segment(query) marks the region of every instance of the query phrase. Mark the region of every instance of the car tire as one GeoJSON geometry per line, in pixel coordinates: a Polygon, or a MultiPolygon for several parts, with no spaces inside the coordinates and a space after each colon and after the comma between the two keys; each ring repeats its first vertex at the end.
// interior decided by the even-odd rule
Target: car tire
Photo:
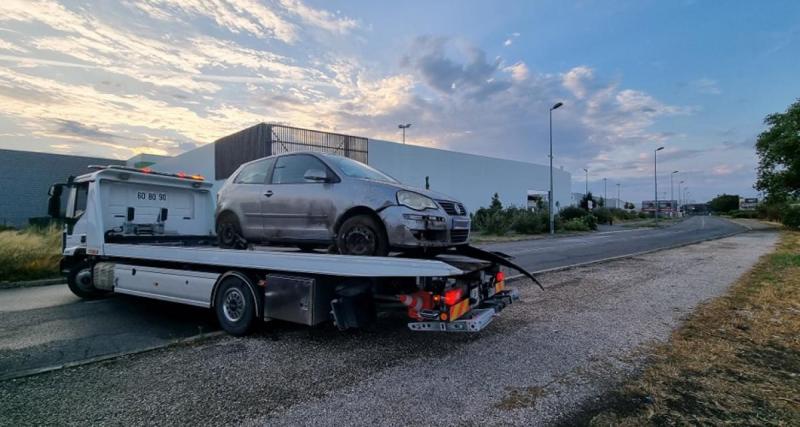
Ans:
{"type": "Polygon", "coordinates": [[[382,225],[372,217],[368,215],[356,215],[344,221],[337,234],[337,249],[340,254],[349,255],[378,256],[386,256],[389,251],[388,239],[382,225]]]}
{"type": "Polygon", "coordinates": [[[215,296],[215,310],[218,321],[223,330],[232,335],[240,336],[248,334],[253,328],[256,322],[256,309],[252,291],[247,283],[240,277],[233,275],[225,278],[220,284],[215,296]]]}
{"type": "Polygon", "coordinates": [[[246,241],[242,235],[238,219],[233,214],[225,214],[218,219],[216,228],[218,243],[219,248],[233,249],[244,249],[246,246],[246,241]]]}
{"type": "Polygon", "coordinates": [[[102,297],[105,293],[94,287],[92,277],[93,272],[92,269],[93,268],[92,264],[86,261],[83,261],[76,264],[71,267],[67,276],[67,285],[71,292],[82,299],[94,299],[102,297]]]}

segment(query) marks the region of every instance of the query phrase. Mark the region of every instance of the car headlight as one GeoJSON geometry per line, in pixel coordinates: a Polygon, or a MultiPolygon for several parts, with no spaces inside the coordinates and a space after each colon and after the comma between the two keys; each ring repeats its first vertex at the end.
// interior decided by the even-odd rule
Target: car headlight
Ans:
{"type": "Polygon", "coordinates": [[[409,191],[397,191],[397,203],[415,210],[438,209],[438,207],[434,201],[430,198],[421,194],[409,191]]]}

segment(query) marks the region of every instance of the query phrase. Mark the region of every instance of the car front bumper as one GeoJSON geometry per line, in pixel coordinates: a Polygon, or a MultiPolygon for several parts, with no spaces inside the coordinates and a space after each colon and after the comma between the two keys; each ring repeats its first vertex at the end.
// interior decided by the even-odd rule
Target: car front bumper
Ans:
{"type": "Polygon", "coordinates": [[[416,211],[404,206],[389,206],[378,213],[385,224],[390,246],[400,248],[448,247],[468,243],[470,226],[470,218],[466,216],[451,216],[440,209],[434,210],[416,211]]]}

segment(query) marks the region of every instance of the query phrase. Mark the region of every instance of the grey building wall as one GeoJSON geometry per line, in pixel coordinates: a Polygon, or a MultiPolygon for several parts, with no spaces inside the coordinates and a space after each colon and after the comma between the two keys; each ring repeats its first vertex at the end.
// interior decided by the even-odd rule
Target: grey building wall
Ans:
{"type": "Polygon", "coordinates": [[[123,161],[109,159],[0,149],[0,201],[0,224],[10,225],[18,227],[27,226],[29,218],[47,216],[48,190],[51,184],[58,182],[65,182],[70,175],[76,176],[88,172],[87,166],[95,164],[107,165],[112,164],[124,164],[123,161]]]}

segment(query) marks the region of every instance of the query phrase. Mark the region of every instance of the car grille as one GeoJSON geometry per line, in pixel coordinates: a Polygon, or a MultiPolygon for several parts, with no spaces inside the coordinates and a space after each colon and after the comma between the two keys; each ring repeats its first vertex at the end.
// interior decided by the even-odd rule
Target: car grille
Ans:
{"type": "Polygon", "coordinates": [[[438,200],[437,201],[442,208],[448,215],[455,216],[466,216],[466,210],[463,204],[450,201],[438,200]]]}
{"type": "Polygon", "coordinates": [[[459,243],[467,241],[469,234],[469,230],[467,229],[460,230],[451,230],[451,243],[459,243]]]}

